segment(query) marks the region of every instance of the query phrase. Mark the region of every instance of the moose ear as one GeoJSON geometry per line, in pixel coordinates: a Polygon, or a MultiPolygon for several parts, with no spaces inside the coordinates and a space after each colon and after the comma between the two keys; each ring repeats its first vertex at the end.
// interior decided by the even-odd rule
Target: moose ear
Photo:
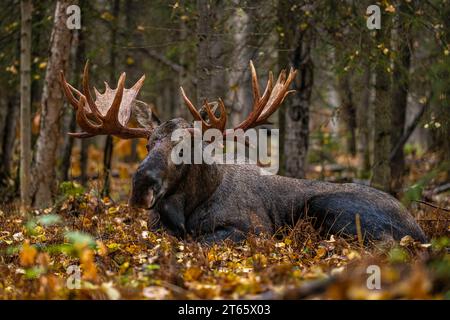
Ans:
{"type": "Polygon", "coordinates": [[[160,125],[162,123],[156,115],[152,107],[144,102],[137,100],[135,100],[135,101],[132,114],[135,119],[141,127],[148,129],[152,129],[160,125]]]}

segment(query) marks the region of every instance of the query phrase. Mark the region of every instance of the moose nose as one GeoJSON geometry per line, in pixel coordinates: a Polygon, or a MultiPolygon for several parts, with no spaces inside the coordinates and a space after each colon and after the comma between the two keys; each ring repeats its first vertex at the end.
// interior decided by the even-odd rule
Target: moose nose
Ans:
{"type": "Polygon", "coordinates": [[[131,196],[129,200],[129,205],[132,207],[144,208],[148,209],[152,207],[155,203],[156,197],[161,189],[162,185],[162,179],[161,175],[157,170],[146,168],[146,166],[141,166],[136,172],[133,177],[132,189],[131,196]]]}

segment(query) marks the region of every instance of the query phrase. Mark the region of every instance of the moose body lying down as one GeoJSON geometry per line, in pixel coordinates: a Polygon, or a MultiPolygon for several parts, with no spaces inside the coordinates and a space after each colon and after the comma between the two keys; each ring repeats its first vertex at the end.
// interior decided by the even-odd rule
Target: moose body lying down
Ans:
{"type": "MultiPolygon", "coordinates": [[[[171,151],[176,143],[171,139],[173,131],[181,129],[192,133],[192,124],[181,118],[174,119],[160,124],[151,116],[149,107],[143,112],[137,106],[143,104],[135,100],[143,82],[144,76],[130,89],[124,89],[125,73],[120,76],[117,89],[107,88],[105,94],[96,93],[96,101],[92,100],[88,84],[88,65],[86,64],[83,80],[83,93],[69,85],[61,74],[61,82],[66,96],[77,112],[77,121],[84,132],[71,134],[77,137],[83,138],[101,134],[112,134],[122,138],[144,137],[148,139],[148,154],[134,175],[130,205],[150,209],[158,216],[162,225],[178,237],[192,236],[200,241],[209,243],[229,239],[236,241],[242,240],[249,234],[274,233],[281,228],[294,225],[301,218],[310,217],[315,227],[325,234],[337,234],[356,235],[358,224],[365,240],[393,238],[397,239],[409,235],[422,242],[427,241],[424,233],[404,207],[393,197],[376,189],[354,183],[340,184],[291,178],[274,175],[261,175],[258,166],[247,164],[174,164],[171,158],[171,151]],[[133,128],[127,127],[132,111],[138,114],[137,120],[143,128],[133,128]]],[[[287,78],[283,71],[274,85],[271,73],[265,91],[261,97],[255,70],[251,63],[254,102],[252,114],[236,128],[245,130],[266,123],[267,119],[280,105],[289,92],[288,88],[296,74],[292,69],[287,78]]],[[[202,129],[216,128],[225,134],[226,114],[223,102],[219,99],[220,117],[216,117],[206,99],[203,107],[208,119],[200,114],[182,91],[182,96],[195,119],[202,122],[202,129]]]]}

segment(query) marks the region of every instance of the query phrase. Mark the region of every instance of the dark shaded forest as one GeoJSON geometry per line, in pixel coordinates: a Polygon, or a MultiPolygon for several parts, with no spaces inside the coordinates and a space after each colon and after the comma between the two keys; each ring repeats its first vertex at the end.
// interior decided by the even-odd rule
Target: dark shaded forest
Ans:
{"type": "MultiPolygon", "coordinates": [[[[159,1],[117,0],[59,0],[55,1],[7,0],[0,2],[0,230],[0,299],[289,299],[316,298],[327,299],[450,299],[450,49],[450,3],[446,0],[385,0],[381,1],[281,0],[254,1],[238,0],[159,1]],[[139,97],[162,123],[178,117],[193,121],[180,92],[182,86],[196,106],[221,98],[226,108],[228,127],[236,127],[254,111],[250,60],[255,66],[261,84],[269,81],[268,73],[292,67],[298,71],[289,88],[294,89],[263,127],[279,129],[278,155],[279,175],[297,178],[367,185],[391,194],[403,204],[430,241],[424,244],[409,236],[364,246],[362,236],[348,237],[319,233],[306,218],[271,235],[251,235],[243,242],[227,241],[206,246],[189,237],[181,239],[163,229],[153,228],[147,210],[133,208],[127,204],[132,189],[131,178],[148,153],[146,139],[121,139],[115,135],[97,135],[83,140],[68,134],[85,132],[61,85],[61,70],[73,88],[83,88],[83,71],[89,60],[90,84],[103,93],[105,80],[114,89],[121,73],[126,71],[125,89],[146,75],[139,97]],[[372,290],[365,285],[369,265],[380,266],[382,289],[372,290]],[[369,29],[367,8],[375,3],[380,9],[381,29],[369,29]],[[70,266],[81,267],[79,278],[75,276],[70,266]]],[[[131,126],[138,127],[139,119],[130,119],[131,126]]]]}

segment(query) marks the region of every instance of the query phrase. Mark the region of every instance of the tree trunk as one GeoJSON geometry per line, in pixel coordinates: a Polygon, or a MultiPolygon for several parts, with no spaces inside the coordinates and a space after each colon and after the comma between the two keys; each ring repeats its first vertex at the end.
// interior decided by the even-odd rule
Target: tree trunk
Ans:
{"type": "Polygon", "coordinates": [[[31,73],[31,33],[32,11],[32,4],[31,0],[21,0],[21,50],[20,73],[20,128],[20,188],[21,208],[26,209],[30,204],[30,197],[29,188],[30,184],[31,148],[31,73]]]}
{"type": "MultiPolygon", "coordinates": [[[[442,148],[441,147],[442,158],[444,166],[447,166],[446,172],[447,174],[446,181],[450,181],[450,112],[450,72],[448,71],[448,67],[450,64],[450,55],[446,55],[443,62],[447,67],[441,72],[445,86],[443,92],[439,92],[444,99],[439,99],[437,104],[439,112],[441,115],[442,122],[442,126],[440,130],[438,130],[438,138],[442,148]]],[[[445,9],[442,15],[443,18],[444,30],[450,30],[450,5],[442,3],[445,9]]],[[[450,33],[445,31],[445,43],[450,43],[450,33]]]]}
{"type": "MultiPolygon", "coordinates": [[[[110,83],[114,83],[116,75],[116,59],[117,53],[116,46],[117,42],[118,24],[120,8],[120,0],[114,0],[113,5],[112,12],[114,19],[111,26],[111,37],[110,60],[110,66],[109,64],[110,72],[110,83]]],[[[113,140],[112,136],[108,135],[106,139],[104,150],[103,165],[103,188],[101,192],[102,196],[108,196],[110,192],[110,178],[112,161],[113,147],[113,140]]]]}
{"type": "Polygon", "coordinates": [[[60,121],[64,99],[59,83],[59,72],[62,70],[67,73],[71,46],[72,32],[67,28],[66,23],[68,17],[66,11],[68,6],[74,4],[74,1],[60,0],[56,4],[54,22],[50,43],[50,54],[46,69],[45,82],[41,103],[42,107],[40,130],[36,145],[35,164],[33,168],[33,178],[34,183],[32,193],[35,206],[39,207],[43,207],[47,206],[51,203],[53,192],[55,188],[55,173],[57,149],[60,142],[60,121]]]}
{"type": "Polygon", "coordinates": [[[223,10],[221,1],[215,0],[197,0],[198,17],[197,26],[198,48],[196,72],[197,78],[197,105],[200,106],[205,98],[213,98],[224,95],[226,82],[223,61],[224,56],[223,51],[222,40],[215,30],[215,27],[219,20],[221,11],[223,10]]]}
{"type": "Polygon", "coordinates": [[[281,167],[285,175],[298,178],[305,177],[307,157],[309,133],[309,112],[313,83],[314,68],[311,56],[311,50],[313,43],[313,36],[311,28],[309,25],[305,28],[301,28],[298,20],[306,19],[303,13],[303,9],[310,10],[304,2],[299,3],[295,1],[278,1],[278,19],[280,27],[279,36],[279,55],[278,57],[280,68],[286,68],[289,64],[299,71],[293,83],[293,88],[297,92],[284,102],[285,106],[280,111],[279,115],[280,135],[281,139],[280,144],[280,157],[281,167]]]}
{"type": "Polygon", "coordinates": [[[356,131],[357,127],[356,116],[356,110],[351,89],[350,78],[350,74],[347,72],[344,73],[346,74],[338,76],[338,81],[339,93],[341,104],[341,120],[343,121],[344,125],[346,144],[347,152],[354,156],[356,155],[356,131]]]}
{"type": "MultiPolygon", "coordinates": [[[[390,88],[390,76],[388,72],[389,60],[387,56],[384,56],[382,50],[378,50],[378,60],[375,67],[376,80],[375,89],[374,118],[374,157],[371,184],[372,186],[385,191],[389,191],[390,187],[390,165],[389,156],[391,149],[391,114],[389,90],[390,88]]],[[[382,14],[383,28],[377,31],[377,42],[389,47],[390,39],[390,28],[386,27],[387,16],[382,14]]]]}
{"type": "MultiPolygon", "coordinates": [[[[63,126],[62,134],[64,138],[64,142],[61,154],[61,161],[60,172],[61,180],[65,181],[69,180],[69,173],[71,165],[72,151],[75,138],[69,135],[68,136],[68,132],[75,132],[77,127],[76,124],[76,112],[71,108],[66,108],[66,114],[64,117],[64,121],[69,125],[63,126]]],[[[82,54],[83,49],[81,43],[81,30],[77,30],[77,31],[73,39],[72,48],[72,58],[76,63],[72,70],[72,77],[74,80],[75,87],[81,87],[80,72],[77,70],[79,67],[84,65],[84,51],[82,54]]]]}
{"type": "Polygon", "coordinates": [[[11,176],[11,162],[14,144],[15,139],[16,135],[17,119],[19,112],[17,105],[18,103],[16,95],[8,95],[6,101],[7,99],[7,112],[8,118],[5,124],[2,139],[2,147],[0,169],[0,184],[4,185],[11,176]]]}
{"type": "MultiPolygon", "coordinates": [[[[140,12],[134,1],[125,1],[125,29],[129,38],[128,40],[136,46],[139,42],[139,36],[136,30],[136,21],[138,16],[140,12]]],[[[136,50],[128,51],[125,58],[126,72],[127,76],[131,79],[138,79],[141,74],[139,74],[141,68],[142,70],[142,64],[139,62],[143,59],[138,55],[141,55],[140,51],[136,50]]],[[[137,148],[139,139],[132,139],[130,143],[131,143],[131,149],[129,157],[125,160],[133,163],[138,161],[138,157],[137,148]]]]}
{"type": "Polygon", "coordinates": [[[81,183],[83,186],[87,186],[88,176],[88,168],[87,164],[88,160],[88,154],[89,140],[87,139],[83,139],[81,140],[80,161],[80,168],[81,174],[80,172],[81,177],[80,178],[81,183]]]}
{"type": "Polygon", "coordinates": [[[362,79],[363,87],[357,113],[358,141],[358,147],[360,156],[362,159],[362,171],[360,174],[361,178],[368,178],[371,170],[371,128],[371,121],[372,107],[371,103],[372,85],[372,74],[370,64],[366,64],[362,79]]]}
{"type": "MultiPolygon", "coordinates": [[[[401,138],[403,134],[405,126],[407,105],[407,101],[409,86],[409,70],[411,62],[411,38],[410,25],[406,23],[404,15],[410,15],[411,11],[408,4],[401,2],[398,8],[397,21],[398,25],[396,35],[397,48],[398,56],[394,59],[394,64],[391,107],[392,117],[391,144],[391,148],[395,147],[401,138]]],[[[391,192],[398,193],[402,187],[405,163],[403,147],[397,150],[393,156],[390,163],[391,177],[391,192]]]]}
{"type": "Polygon", "coordinates": [[[287,176],[299,178],[304,178],[306,174],[306,168],[309,133],[309,112],[313,85],[314,73],[314,68],[310,53],[312,46],[312,35],[308,29],[301,31],[299,29],[295,45],[296,46],[292,60],[292,66],[298,70],[298,75],[295,80],[293,86],[296,91],[291,104],[287,106],[287,110],[285,118],[285,131],[284,136],[285,148],[284,152],[285,156],[285,172],[287,176]]]}
{"type": "MultiPolygon", "coordinates": [[[[252,95],[250,87],[251,77],[250,79],[249,62],[252,58],[252,53],[249,47],[252,39],[250,35],[253,31],[254,23],[253,16],[238,5],[233,11],[229,22],[234,44],[231,55],[230,70],[228,82],[228,86],[230,89],[228,93],[228,105],[232,108],[230,116],[230,123],[235,126],[245,119],[252,110],[252,95]]],[[[237,6],[239,1],[234,1],[237,6]]]]}

